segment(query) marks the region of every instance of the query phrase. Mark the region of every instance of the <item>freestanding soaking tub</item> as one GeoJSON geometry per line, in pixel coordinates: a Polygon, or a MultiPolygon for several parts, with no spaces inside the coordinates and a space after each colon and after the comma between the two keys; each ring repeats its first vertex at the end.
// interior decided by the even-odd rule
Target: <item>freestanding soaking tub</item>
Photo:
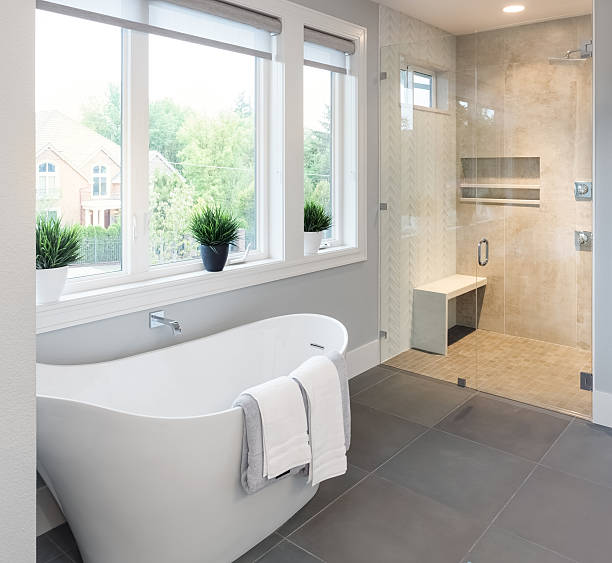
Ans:
{"type": "Polygon", "coordinates": [[[321,315],[299,314],[267,319],[206,337],[143,354],[97,364],[63,366],[39,364],[37,368],[38,468],[62,509],[74,533],[85,563],[222,563],[234,560],[276,529],[312,498],[316,491],[300,476],[285,478],[253,495],[244,494],[239,480],[243,425],[242,410],[230,407],[234,398],[245,388],[288,373],[309,357],[328,349],[346,353],[347,331],[339,321],[321,315]]]}

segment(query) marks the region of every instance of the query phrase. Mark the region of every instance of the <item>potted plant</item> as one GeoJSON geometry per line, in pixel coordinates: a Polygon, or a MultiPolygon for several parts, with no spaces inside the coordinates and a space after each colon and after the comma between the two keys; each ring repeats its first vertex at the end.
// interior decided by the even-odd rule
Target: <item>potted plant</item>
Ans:
{"type": "Polygon", "coordinates": [[[82,233],[80,225],[63,226],[60,218],[48,217],[39,215],[36,222],[36,294],[38,303],[57,301],[61,295],[67,278],[68,265],[78,260],[81,255],[81,247],[82,233]]]}
{"type": "Polygon", "coordinates": [[[205,269],[210,272],[217,272],[222,271],[227,261],[230,245],[234,245],[239,236],[240,221],[220,206],[207,206],[193,213],[190,222],[190,230],[193,236],[200,245],[202,258],[205,269]]]}
{"type": "Polygon", "coordinates": [[[307,201],[304,206],[304,254],[307,256],[317,254],[321,244],[323,236],[323,232],[332,226],[332,217],[321,204],[313,201],[307,201]]]}

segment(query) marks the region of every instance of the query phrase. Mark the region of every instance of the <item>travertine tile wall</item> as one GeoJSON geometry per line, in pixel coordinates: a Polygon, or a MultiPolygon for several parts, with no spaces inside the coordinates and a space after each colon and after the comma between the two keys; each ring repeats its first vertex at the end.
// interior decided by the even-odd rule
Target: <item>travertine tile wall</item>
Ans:
{"type": "Polygon", "coordinates": [[[415,286],[455,273],[456,259],[456,134],[454,79],[456,38],[441,30],[385,7],[380,7],[381,72],[387,72],[387,78],[381,82],[381,201],[388,203],[388,212],[381,214],[381,325],[388,333],[388,339],[382,340],[381,357],[385,360],[409,348],[412,329],[412,293],[415,286]],[[402,124],[400,102],[400,66],[410,64],[449,74],[449,111],[442,113],[413,110],[413,125],[402,124]]]}
{"type": "MultiPolygon", "coordinates": [[[[590,252],[576,252],[574,242],[574,230],[592,230],[591,202],[576,202],[573,193],[573,180],[591,179],[592,159],[592,60],[577,64],[549,64],[548,57],[560,57],[569,49],[577,48],[581,40],[591,38],[591,16],[583,16],[457,37],[457,171],[461,172],[460,157],[540,157],[541,207],[524,207],[504,205],[477,205],[457,202],[457,272],[471,274],[476,272],[475,249],[480,238],[487,237],[491,245],[490,263],[477,273],[488,277],[488,284],[478,303],[480,328],[586,349],[591,347],[591,310],[592,258],[590,252]]],[[[473,324],[475,307],[469,296],[458,301],[458,321],[462,324],[473,324]]],[[[510,181],[506,176],[498,182],[510,181]]]]}

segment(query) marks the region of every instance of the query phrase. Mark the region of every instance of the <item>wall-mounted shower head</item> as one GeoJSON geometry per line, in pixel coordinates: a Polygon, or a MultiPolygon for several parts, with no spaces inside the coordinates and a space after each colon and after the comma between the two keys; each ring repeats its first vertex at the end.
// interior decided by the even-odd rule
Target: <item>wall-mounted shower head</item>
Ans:
{"type": "Polygon", "coordinates": [[[563,57],[549,57],[549,64],[570,63],[583,63],[587,59],[592,57],[592,40],[583,41],[583,42],[580,48],[566,51],[563,57]],[[579,53],[579,57],[573,56],[579,53]]]}

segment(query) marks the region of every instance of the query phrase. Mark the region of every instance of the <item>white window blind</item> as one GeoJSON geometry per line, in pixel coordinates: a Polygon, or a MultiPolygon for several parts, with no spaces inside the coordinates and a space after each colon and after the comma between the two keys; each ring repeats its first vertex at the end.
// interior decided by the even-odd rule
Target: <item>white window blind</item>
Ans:
{"type": "Polygon", "coordinates": [[[347,55],[351,55],[355,53],[355,41],[310,28],[304,27],[304,65],[325,69],[334,72],[345,74],[347,73],[347,55]]]}
{"type": "Polygon", "coordinates": [[[282,32],[282,24],[278,18],[219,0],[37,0],[37,8],[139,31],[165,36],[265,58],[271,58],[272,48],[272,35],[282,32]]]}

